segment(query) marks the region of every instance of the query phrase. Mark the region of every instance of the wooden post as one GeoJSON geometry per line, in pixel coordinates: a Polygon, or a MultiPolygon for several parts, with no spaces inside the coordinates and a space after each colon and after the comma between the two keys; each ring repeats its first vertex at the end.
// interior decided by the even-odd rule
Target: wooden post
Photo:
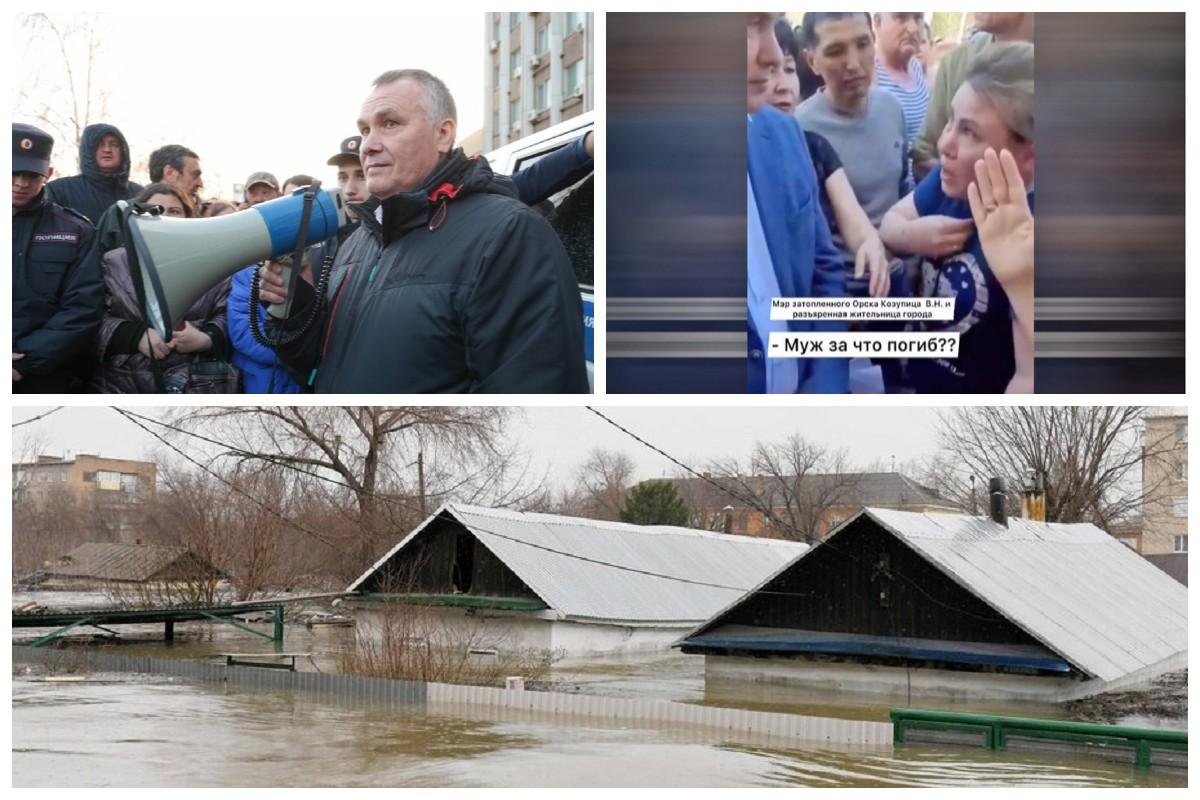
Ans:
{"type": "Polygon", "coordinates": [[[425,478],[423,460],[423,451],[418,451],[417,465],[418,473],[418,477],[419,499],[421,514],[424,519],[428,514],[426,507],[426,493],[425,478]]]}

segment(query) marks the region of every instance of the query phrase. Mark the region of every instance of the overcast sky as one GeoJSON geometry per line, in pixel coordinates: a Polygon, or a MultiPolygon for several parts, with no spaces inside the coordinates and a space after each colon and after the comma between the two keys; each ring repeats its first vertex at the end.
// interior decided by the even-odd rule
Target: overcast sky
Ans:
{"type": "MultiPolygon", "coordinates": [[[[127,4],[131,11],[93,14],[66,9],[50,13],[50,18],[63,32],[94,20],[100,44],[94,65],[95,99],[106,96],[107,114],[94,111],[89,121],[114,123],[127,136],[135,165],[162,144],[181,143],[200,154],[207,195],[232,196],[232,187],[254,171],[269,170],[282,182],[291,174],[306,173],[331,184],[337,176],[325,163],[346,136],[353,135],[360,106],[376,76],[389,69],[419,67],[442,77],[457,102],[460,139],[483,126],[484,13],[412,13],[401,5],[371,9],[354,4],[310,6],[287,4],[265,14],[266,4],[255,2],[255,12],[216,10],[220,4],[189,4],[185,13],[166,11],[167,5],[127,4]]],[[[44,27],[29,27],[27,12],[10,17],[12,80],[10,106],[14,121],[36,123],[33,116],[47,103],[60,112],[69,111],[68,81],[56,40],[44,27]]],[[[77,174],[77,149],[58,141],[53,165],[64,175],[77,174]]],[[[78,83],[85,74],[85,34],[68,36],[78,83]]]]}
{"type": "MultiPolygon", "coordinates": [[[[602,409],[604,414],[697,470],[710,460],[730,456],[745,457],[756,440],[780,439],[794,433],[829,446],[849,448],[852,461],[860,467],[878,461],[888,465],[894,456],[897,464],[933,453],[937,409],[919,408],[609,408],[602,409]]],[[[527,454],[535,473],[547,472],[561,487],[593,448],[623,451],[636,461],[638,480],[675,474],[675,467],[669,462],[584,408],[538,408],[524,408],[510,427],[510,439],[527,454]]],[[[103,407],[64,408],[41,420],[13,430],[13,459],[28,458],[30,448],[61,456],[82,452],[121,458],[143,458],[152,453],[157,442],[111,409],[103,407]]],[[[51,410],[47,408],[14,408],[12,422],[19,422],[51,410]]],[[[139,413],[157,416],[161,409],[140,408],[139,413]]]]}

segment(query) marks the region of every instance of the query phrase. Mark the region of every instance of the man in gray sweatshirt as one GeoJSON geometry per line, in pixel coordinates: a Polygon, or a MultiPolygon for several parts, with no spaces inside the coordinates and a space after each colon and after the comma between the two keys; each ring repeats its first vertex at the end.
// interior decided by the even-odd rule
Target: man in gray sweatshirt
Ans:
{"type": "MultiPolygon", "coordinates": [[[[826,86],[796,108],[796,116],[802,127],[825,137],[837,152],[857,199],[876,229],[885,212],[911,190],[904,116],[900,103],[885,91],[873,86],[874,46],[868,12],[810,12],[805,14],[801,42],[811,69],[823,78],[826,86]]],[[[850,252],[840,234],[835,232],[834,243],[841,251],[847,274],[847,293],[864,297],[868,291],[866,278],[854,279],[854,252],[850,252]]],[[[894,259],[891,272],[892,296],[908,295],[902,262],[894,259]]]]}

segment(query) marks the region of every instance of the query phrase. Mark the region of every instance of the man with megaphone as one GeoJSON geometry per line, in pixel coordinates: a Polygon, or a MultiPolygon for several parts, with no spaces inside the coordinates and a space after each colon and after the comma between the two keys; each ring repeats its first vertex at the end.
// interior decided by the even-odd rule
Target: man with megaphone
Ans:
{"type": "MultiPolygon", "coordinates": [[[[357,239],[370,232],[375,246],[357,246],[340,255],[336,289],[326,299],[304,281],[292,281],[291,315],[267,318],[265,339],[276,341],[280,357],[318,392],[389,393],[458,392],[519,393],[588,391],[578,291],[567,253],[548,223],[519,200],[511,181],[495,176],[484,158],[468,158],[455,143],[456,115],[453,99],[442,81],[424,70],[399,70],[381,74],[364,103],[358,125],[368,189],[380,202],[374,216],[365,218],[357,239]]],[[[280,265],[271,262],[260,270],[259,299],[270,304],[285,304],[289,293],[280,265]]]]}

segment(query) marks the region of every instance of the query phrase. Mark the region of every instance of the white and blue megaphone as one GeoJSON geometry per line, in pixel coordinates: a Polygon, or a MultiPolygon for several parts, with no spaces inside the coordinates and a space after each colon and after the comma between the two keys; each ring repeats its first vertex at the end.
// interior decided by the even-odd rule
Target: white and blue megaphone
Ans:
{"type": "MultiPolygon", "coordinates": [[[[131,244],[135,248],[144,290],[147,321],[165,341],[169,340],[173,329],[194,302],[216,284],[250,264],[291,254],[296,250],[301,233],[306,187],[289,196],[262,203],[234,214],[204,219],[182,219],[150,214],[131,214],[128,219],[131,244]]],[[[347,219],[339,190],[322,190],[318,185],[314,189],[303,247],[332,238],[347,219]]],[[[279,318],[287,315],[287,306],[272,306],[268,311],[279,318]]],[[[119,204],[123,212],[127,204],[122,200],[119,204]]]]}

